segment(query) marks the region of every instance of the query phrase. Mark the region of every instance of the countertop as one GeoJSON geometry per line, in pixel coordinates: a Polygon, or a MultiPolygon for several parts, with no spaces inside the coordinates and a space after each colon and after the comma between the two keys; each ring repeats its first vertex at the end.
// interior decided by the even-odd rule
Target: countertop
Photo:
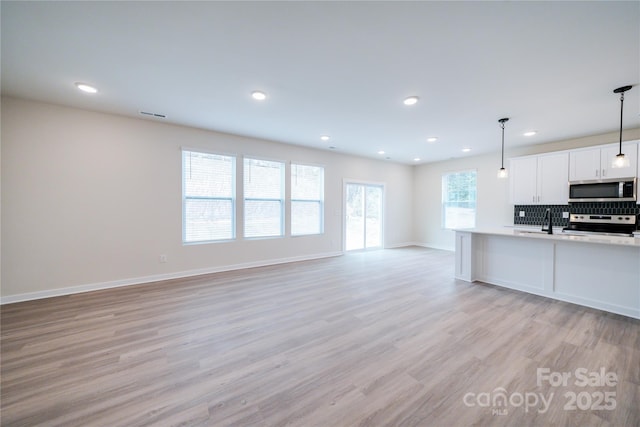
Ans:
{"type": "Polygon", "coordinates": [[[485,227],[466,229],[457,229],[455,231],[504,236],[561,241],[567,241],[610,245],[627,246],[640,248],[640,237],[611,236],[601,235],[588,235],[582,236],[562,233],[562,227],[553,227],[554,234],[548,234],[540,230],[540,227],[517,226],[506,226],[502,227],[485,227]]]}

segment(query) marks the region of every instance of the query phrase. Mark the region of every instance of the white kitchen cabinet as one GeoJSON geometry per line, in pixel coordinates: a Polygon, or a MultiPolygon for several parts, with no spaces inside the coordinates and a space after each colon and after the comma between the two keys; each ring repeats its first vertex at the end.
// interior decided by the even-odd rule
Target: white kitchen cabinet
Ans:
{"type": "Polygon", "coordinates": [[[568,184],[569,156],[567,152],[515,158],[510,159],[510,180],[511,200],[513,204],[518,205],[545,204],[545,205],[566,204],[568,199],[568,184]]]}
{"type": "Polygon", "coordinates": [[[625,178],[637,176],[638,152],[638,145],[634,142],[629,143],[623,143],[623,153],[630,158],[630,167],[617,169],[611,167],[614,158],[619,152],[619,144],[613,144],[603,147],[571,151],[570,154],[569,180],[574,181],[616,178],[625,178]]]}
{"type": "Polygon", "coordinates": [[[517,205],[528,205],[536,203],[537,191],[537,157],[531,156],[532,157],[510,158],[510,168],[509,172],[511,192],[512,204],[517,205]]]}
{"type": "Polygon", "coordinates": [[[539,203],[551,205],[567,204],[569,195],[568,177],[569,173],[569,154],[565,152],[561,153],[538,156],[538,169],[537,182],[538,194],[540,198],[539,203]]]}
{"type": "Polygon", "coordinates": [[[601,155],[601,148],[596,149],[589,149],[577,151],[571,151],[569,158],[570,163],[569,170],[569,178],[571,181],[600,179],[601,165],[600,161],[601,155]]]}

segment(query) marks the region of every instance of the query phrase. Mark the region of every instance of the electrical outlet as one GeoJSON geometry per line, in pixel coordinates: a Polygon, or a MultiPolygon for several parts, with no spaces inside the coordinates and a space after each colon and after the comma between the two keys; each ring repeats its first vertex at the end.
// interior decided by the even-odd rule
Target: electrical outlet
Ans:
{"type": "Polygon", "coordinates": [[[161,254],[159,257],[159,262],[162,263],[166,263],[167,261],[167,255],[165,254],[161,254]]]}
{"type": "Polygon", "coordinates": [[[519,217],[525,217],[525,211],[521,210],[520,212],[519,210],[519,217]]]}
{"type": "Polygon", "coordinates": [[[569,218],[569,212],[563,212],[562,214],[562,218],[565,219],[569,218]]]}

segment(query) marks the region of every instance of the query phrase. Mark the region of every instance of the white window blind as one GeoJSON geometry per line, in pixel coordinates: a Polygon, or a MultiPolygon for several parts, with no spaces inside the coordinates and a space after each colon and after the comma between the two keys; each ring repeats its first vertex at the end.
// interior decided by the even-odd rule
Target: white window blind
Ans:
{"type": "Polygon", "coordinates": [[[183,242],[187,243],[234,239],[235,235],[235,157],[214,154],[183,150],[183,242]]]}
{"type": "Polygon", "coordinates": [[[291,235],[298,235],[319,234],[323,232],[323,209],[324,187],[324,167],[296,164],[291,164],[291,235]]]}
{"type": "Polygon", "coordinates": [[[442,208],[443,228],[449,229],[460,228],[471,228],[475,227],[476,219],[476,201],[477,197],[476,174],[476,170],[445,174],[442,178],[442,208]]]}
{"type": "Polygon", "coordinates": [[[257,159],[244,158],[244,235],[249,238],[256,237],[269,237],[282,236],[284,232],[284,163],[257,159]]]}

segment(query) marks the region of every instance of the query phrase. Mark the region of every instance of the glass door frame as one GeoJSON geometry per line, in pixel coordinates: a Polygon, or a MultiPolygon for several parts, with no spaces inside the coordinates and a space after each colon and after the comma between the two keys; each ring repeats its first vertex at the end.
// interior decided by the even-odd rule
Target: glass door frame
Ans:
{"type": "MultiPolygon", "coordinates": [[[[351,249],[348,252],[352,252],[384,249],[385,245],[385,220],[386,184],[383,182],[367,181],[352,179],[343,179],[343,196],[342,235],[342,253],[347,252],[347,185],[356,185],[365,186],[364,191],[366,195],[366,187],[377,187],[381,189],[380,214],[380,246],[366,248],[366,205],[365,208],[365,236],[364,247],[360,249],[351,249]]],[[[365,199],[365,206],[366,204],[366,197],[365,199]]]]}

